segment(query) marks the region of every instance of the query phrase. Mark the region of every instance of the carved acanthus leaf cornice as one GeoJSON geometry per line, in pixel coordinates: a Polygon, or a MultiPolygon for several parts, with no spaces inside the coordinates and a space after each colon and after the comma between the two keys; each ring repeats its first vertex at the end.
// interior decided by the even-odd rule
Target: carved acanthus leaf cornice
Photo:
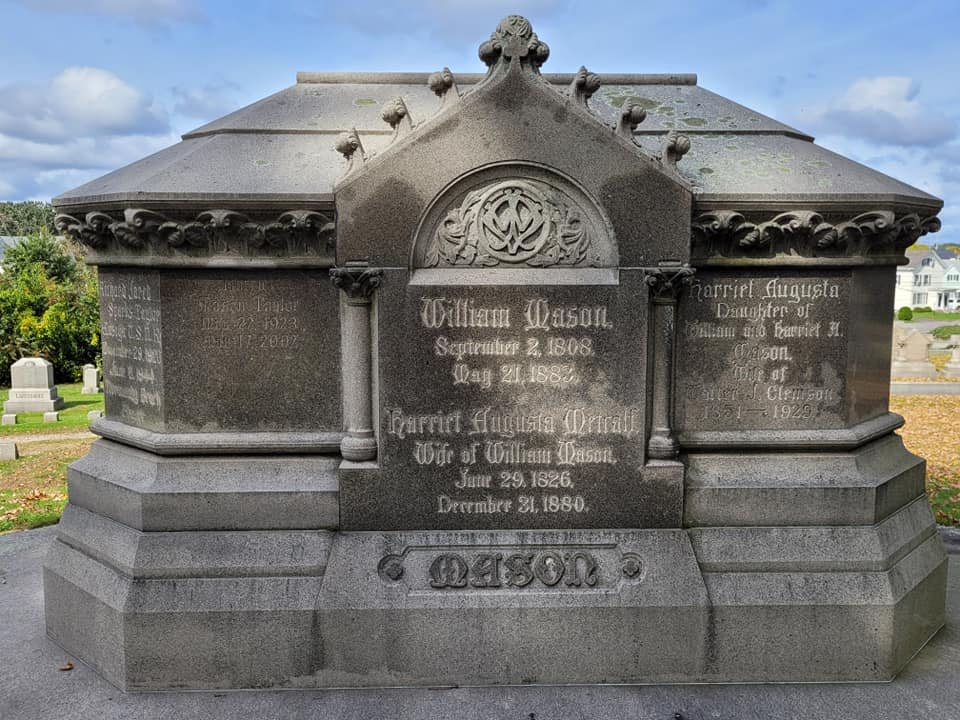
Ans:
{"type": "Polygon", "coordinates": [[[891,211],[879,210],[862,213],[849,220],[829,222],[819,213],[808,210],[783,212],[766,221],[750,222],[740,211],[720,210],[704,213],[695,218],[692,224],[692,258],[697,259],[721,258],[832,257],[874,257],[899,256],[922,235],[940,230],[940,221],[936,216],[923,217],[917,214],[896,215],[891,211]]]}
{"type": "Polygon", "coordinates": [[[102,255],[118,254],[131,255],[145,254],[166,257],[199,257],[225,255],[255,258],[273,258],[332,255],[335,247],[335,227],[332,217],[322,213],[308,210],[293,210],[284,212],[270,220],[254,221],[241,212],[225,209],[214,209],[201,212],[189,220],[173,219],[152,210],[133,208],[123,211],[122,219],[103,212],[90,212],[81,217],[65,214],[56,215],[55,228],[102,255]]]}

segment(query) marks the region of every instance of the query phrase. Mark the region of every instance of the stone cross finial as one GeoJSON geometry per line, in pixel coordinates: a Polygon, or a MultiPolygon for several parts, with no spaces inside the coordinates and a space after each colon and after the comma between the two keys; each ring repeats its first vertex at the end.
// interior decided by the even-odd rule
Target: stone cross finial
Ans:
{"type": "Polygon", "coordinates": [[[622,108],[616,130],[617,134],[631,142],[634,140],[633,135],[634,131],[638,125],[646,119],[647,112],[642,106],[635,104],[629,104],[622,108]]]}
{"type": "Polygon", "coordinates": [[[590,98],[600,87],[602,83],[600,78],[596,73],[589,72],[585,66],[581,66],[570,86],[570,95],[577,102],[586,108],[590,98]]]}
{"type": "Polygon", "coordinates": [[[511,15],[502,19],[488,40],[479,46],[479,57],[490,68],[506,61],[519,60],[523,66],[529,67],[535,72],[539,73],[539,69],[549,56],[549,47],[538,39],[528,19],[517,15],[511,15]]]}

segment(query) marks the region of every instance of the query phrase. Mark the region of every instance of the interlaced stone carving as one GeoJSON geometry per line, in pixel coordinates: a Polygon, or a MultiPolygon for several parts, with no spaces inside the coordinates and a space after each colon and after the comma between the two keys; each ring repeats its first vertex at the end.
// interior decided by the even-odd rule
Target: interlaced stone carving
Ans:
{"type": "Polygon", "coordinates": [[[597,266],[601,260],[593,245],[593,239],[585,228],[580,212],[563,193],[545,183],[526,179],[508,179],[494,182],[467,194],[460,206],[448,212],[437,228],[426,253],[424,266],[474,266],[525,265],[533,267],[562,266],[597,266]]]}
{"type": "Polygon", "coordinates": [[[212,209],[200,213],[188,221],[174,220],[152,210],[133,208],[123,211],[123,220],[101,212],[91,212],[80,218],[65,214],[56,215],[55,224],[58,231],[99,252],[152,253],[160,255],[187,255],[193,257],[220,254],[254,257],[265,256],[275,257],[329,254],[335,245],[335,224],[326,214],[307,210],[295,210],[282,213],[273,222],[255,222],[241,212],[225,209],[212,209]]]}
{"type": "Polygon", "coordinates": [[[500,61],[516,59],[530,66],[536,73],[549,56],[549,47],[539,39],[533,31],[529,20],[519,15],[511,15],[502,19],[488,40],[479,46],[479,57],[488,67],[492,67],[500,61]]]}
{"type": "Polygon", "coordinates": [[[749,222],[741,212],[720,210],[701,214],[692,223],[693,242],[692,253],[694,258],[725,257],[770,257],[787,256],[810,257],[870,257],[899,255],[921,236],[940,229],[940,220],[934,216],[923,218],[915,213],[897,217],[890,211],[869,211],[842,222],[827,222],[820,213],[808,210],[788,211],[762,222],[749,222]]]}

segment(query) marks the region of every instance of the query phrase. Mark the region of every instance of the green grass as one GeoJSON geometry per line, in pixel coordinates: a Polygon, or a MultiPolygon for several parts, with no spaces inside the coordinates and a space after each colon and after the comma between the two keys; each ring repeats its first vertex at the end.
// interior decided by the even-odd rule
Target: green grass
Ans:
{"type": "Polygon", "coordinates": [[[929,312],[921,311],[913,311],[913,321],[922,320],[960,320],[960,311],[951,312],[943,311],[933,311],[929,312]]]}
{"type": "Polygon", "coordinates": [[[93,440],[88,438],[68,438],[53,441],[31,442],[21,444],[21,458],[17,460],[0,462],[0,533],[40,527],[58,522],[67,498],[67,466],[85,454],[93,440]]]}
{"type": "MultiPolygon", "coordinates": [[[[104,410],[104,397],[102,393],[85,395],[81,393],[82,383],[58,384],[58,393],[66,402],[65,408],[60,411],[60,420],[55,423],[43,423],[43,413],[18,413],[16,425],[0,425],[0,436],[48,432],[85,430],[88,426],[87,413],[92,410],[104,410]]],[[[0,390],[0,403],[7,400],[9,391],[6,387],[0,390]]]]}

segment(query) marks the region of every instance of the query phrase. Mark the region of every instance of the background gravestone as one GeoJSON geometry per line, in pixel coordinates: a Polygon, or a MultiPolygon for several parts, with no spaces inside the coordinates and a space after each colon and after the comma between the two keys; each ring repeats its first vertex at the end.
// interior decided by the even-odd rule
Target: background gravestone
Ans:
{"type": "Polygon", "coordinates": [[[907,330],[899,339],[896,345],[891,372],[892,377],[937,377],[936,368],[929,359],[929,352],[931,341],[929,336],[917,330],[907,330]]]}
{"type": "Polygon", "coordinates": [[[83,383],[82,394],[94,394],[100,392],[99,377],[99,370],[93,364],[87,364],[83,366],[83,383]]]}
{"type": "Polygon", "coordinates": [[[43,358],[22,358],[11,365],[11,387],[8,400],[4,403],[4,414],[13,414],[27,412],[50,412],[62,409],[65,405],[64,400],[58,396],[57,389],[54,383],[54,372],[52,364],[43,358]]]}

